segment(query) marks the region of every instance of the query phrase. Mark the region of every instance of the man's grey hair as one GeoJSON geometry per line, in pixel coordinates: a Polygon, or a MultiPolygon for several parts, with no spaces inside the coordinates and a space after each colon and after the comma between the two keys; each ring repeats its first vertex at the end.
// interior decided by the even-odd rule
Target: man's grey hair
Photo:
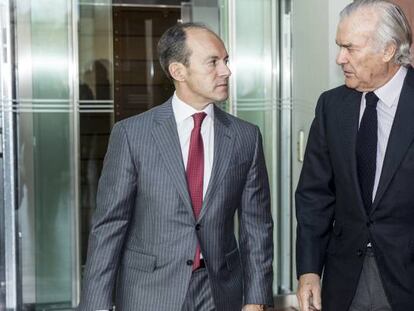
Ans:
{"type": "Polygon", "coordinates": [[[378,13],[379,19],[374,35],[374,39],[379,49],[384,49],[390,42],[396,46],[396,51],[394,59],[394,63],[405,66],[409,66],[411,62],[410,48],[412,41],[412,32],[406,17],[399,6],[386,0],[356,0],[341,10],[340,17],[341,21],[361,9],[371,9],[378,13]]]}
{"type": "Polygon", "coordinates": [[[169,65],[174,62],[181,63],[187,67],[190,63],[189,60],[192,52],[187,46],[186,41],[187,37],[186,34],[186,30],[193,29],[203,29],[208,31],[216,35],[216,34],[205,25],[201,23],[194,23],[191,22],[187,23],[178,23],[166,30],[159,40],[157,48],[158,52],[159,60],[161,66],[166,75],[172,80],[173,79],[169,71],[169,65]]]}

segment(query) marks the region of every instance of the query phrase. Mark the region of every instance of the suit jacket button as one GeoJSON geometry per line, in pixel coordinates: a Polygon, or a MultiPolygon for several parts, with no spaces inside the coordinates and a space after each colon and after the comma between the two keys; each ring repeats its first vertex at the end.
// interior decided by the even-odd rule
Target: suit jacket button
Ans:
{"type": "Polygon", "coordinates": [[[363,255],[363,251],[360,249],[358,249],[357,252],[357,256],[360,257],[363,255]]]}
{"type": "Polygon", "coordinates": [[[201,228],[201,225],[199,224],[198,223],[195,227],[195,228],[198,232],[201,228]]]}
{"type": "Polygon", "coordinates": [[[189,266],[192,266],[193,264],[193,260],[187,260],[186,264],[189,266]]]}

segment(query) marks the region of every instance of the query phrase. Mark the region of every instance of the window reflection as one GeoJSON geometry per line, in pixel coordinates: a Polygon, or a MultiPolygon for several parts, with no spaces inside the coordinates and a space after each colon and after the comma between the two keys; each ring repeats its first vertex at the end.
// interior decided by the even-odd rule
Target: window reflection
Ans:
{"type": "Polygon", "coordinates": [[[80,4],[79,34],[79,125],[81,172],[80,196],[81,212],[81,261],[83,266],[86,261],[87,245],[92,214],[96,207],[96,192],[111,129],[114,122],[143,112],[166,101],[172,94],[174,89],[172,83],[164,75],[158,61],[156,47],[161,34],[180,19],[181,11],[179,6],[156,7],[133,5],[96,5],[91,2],[80,4]]]}

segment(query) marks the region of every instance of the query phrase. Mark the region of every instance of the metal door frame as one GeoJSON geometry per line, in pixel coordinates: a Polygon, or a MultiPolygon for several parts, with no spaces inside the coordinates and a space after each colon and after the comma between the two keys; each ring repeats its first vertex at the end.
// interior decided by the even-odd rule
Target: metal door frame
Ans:
{"type": "Polygon", "coordinates": [[[0,75],[1,89],[0,89],[2,117],[1,121],[2,135],[2,143],[3,159],[2,163],[3,183],[3,197],[4,219],[5,271],[6,309],[16,309],[18,306],[18,291],[17,287],[18,281],[18,269],[17,265],[18,259],[16,223],[16,201],[15,156],[14,133],[15,127],[14,116],[12,110],[8,108],[12,104],[6,101],[13,96],[12,80],[13,74],[11,46],[12,47],[11,13],[12,11],[11,2],[7,0],[0,0],[1,12],[0,10],[2,24],[0,28],[2,45],[1,50],[0,75]]]}
{"type": "MultiPolygon", "coordinates": [[[[2,169],[4,199],[3,197],[5,236],[5,266],[6,310],[18,310],[22,308],[21,264],[19,253],[21,234],[18,230],[17,221],[17,157],[16,148],[17,130],[16,126],[18,121],[18,104],[22,99],[18,95],[17,66],[13,65],[15,58],[13,51],[17,51],[14,38],[17,34],[11,24],[17,25],[16,0],[0,0],[2,20],[1,31],[2,48],[0,52],[1,61],[0,79],[1,85],[0,94],[1,98],[2,128],[2,136],[3,164],[2,169]]],[[[78,126],[78,113],[75,105],[78,92],[77,59],[77,45],[73,45],[77,39],[77,0],[68,0],[68,19],[69,76],[69,112],[74,111],[71,123],[71,136],[70,143],[71,153],[75,155],[71,160],[72,169],[75,173],[72,182],[72,187],[75,207],[71,209],[73,221],[71,225],[72,231],[73,250],[72,267],[72,304],[74,308],[78,304],[80,293],[80,278],[79,211],[79,164],[80,158],[78,154],[74,153],[79,151],[78,126]]],[[[40,99],[28,100],[37,103],[40,99]]]]}
{"type": "MultiPolygon", "coordinates": [[[[18,35],[13,27],[17,22],[16,0],[0,0],[0,13],[1,19],[0,38],[1,42],[0,57],[0,98],[1,102],[0,121],[0,150],[3,156],[0,160],[0,173],[3,179],[3,197],[4,219],[5,265],[5,284],[0,284],[6,288],[6,310],[21,310],[22,303],[21,270],[19,258],[19,249],[21,234],[18,230],[17,221],[17,157],[15,141],[17,137],[16,125],[18,121],[16,114],[18,110],[18,102],[22,100],[16,93],[18,84],[16,77],[17,70],[13,63],[15,61],[13,51],[17,51],[14,38],[18,35]]],[[[72,112],[73,117],[70,121],[71,127],[70,131],[71,167],[72,172],[76,172],[72,179],[72,193],[75,205],[72,210],[72,288],[72,307],[75,308],[79,302],[81,288],[80,229],[80,132],[79,125],[80,113],[85,110],[79,98],[79,44],[78,37],[79,5],[85,5],[76,0],[67,0],[68,18],[68,46],[69,50],[68,57],[69,69],[68,73],[69,91],[69,113],[72,112]]],[[[170,5],[109,4],[104,2],[92,3],[98,6],[106,5],[115,6],[156,7],[164,8],[168,7],[181,8],[182,13],[188,12],[182,17],[186,21],[191,18],[190,5],[184,2],[182,6],[170,5]]],[[[28,100],[36,103],[39,99],[34,100],[28,100]]]]}

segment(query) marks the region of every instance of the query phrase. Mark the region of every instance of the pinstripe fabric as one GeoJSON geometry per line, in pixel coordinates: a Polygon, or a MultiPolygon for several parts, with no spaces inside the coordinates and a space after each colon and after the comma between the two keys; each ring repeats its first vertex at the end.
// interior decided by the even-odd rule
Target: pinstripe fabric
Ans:
{"type": "Polygon", "coordinates": [[[98,189],[97,206],[88,246],[88,257],[85,271],[81,302],[78,311],[106,309],[115,303],[118,311],[135,310],[181,310],[192,274],[192,267],[186,262],[193,257],[198,240],[205,260],[216,310],[230,311],[241,309],[243,303],[272,304],[272,267],[273,251],[272,232],[273,224],[271,216],[268,180],[258,128],[215,108],[214,153],[212,173],[199,218],[197,231],[187,186],[178,135],[170,101],[143,114],[116,123],[112,132],[98,189]],[[236,241],[234,230],[234,215],[237,210],[240,222],[240,245],[236,241]]]}
{"type": "Polygon", "coordinates": [[[214,311],[215,307],[210,285],[209,283],[207,269],[199,269],[193,273],[190,282],[189,286],[184,302],[183,306],[181,311],[195,311],[193,310],[202,311],[214,311]]]}

